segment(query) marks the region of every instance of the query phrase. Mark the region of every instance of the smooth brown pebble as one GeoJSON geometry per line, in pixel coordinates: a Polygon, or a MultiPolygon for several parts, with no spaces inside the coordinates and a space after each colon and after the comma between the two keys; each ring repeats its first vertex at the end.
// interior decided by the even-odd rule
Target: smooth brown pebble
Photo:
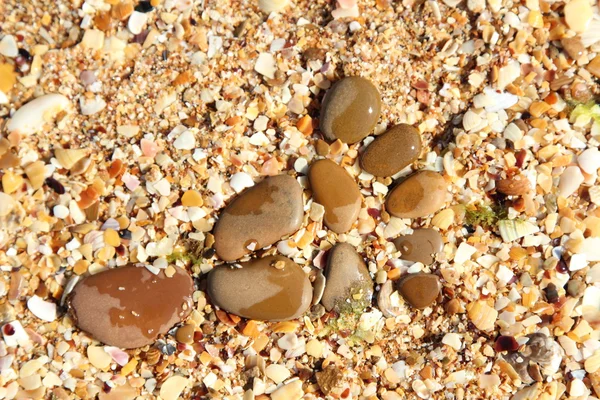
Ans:
{"type": "Polygon", "coordinates": [[[209,273],[207,283],[207,292],[212,302],[220,308],[228,312],[248,319],[274,321],[291,320],[299,317],[310,307],[311,303],[313,290],[307,275],[298,264],[282,256],[271,256],[240,263],[241,268],[234,268],[227,266],[218,266],[209,273]]]}
{"type": "Polygon", "coordinates": [[[397,290],[408,303],[412,306],[419,309],[425,308],[431,305],[437,298],[441,289],[441,284],[437,275],[422,273],[408,275],[400,279],[397,284],[397,290]]]}
{"type": "Polygon", "coordinates": [[[187,324],[178,328],[176,332],[176,340],[181,343],[189,344],[193,342],[194,341],[194,337],[195,327],[193,324],[187,324]]]}
{"type": "Polygon", "coordinates": [[[398,185],[389,193],[386,203],[386,208],[389,213],[400,218],[417,218],[429,215],[437,211],[444,205],[446,197],[448,185],[440,174],[436,172],[427,170],[415,173],[398,185]]]}
{"type": "Polygon", "coordinates": [[[320,117],[320,129],[328,140],[333,141],[339,138],[342,142],[351,144],[360,141],[372,131],[379,119],[381,108],[381,96],[377,88],[367,79],[360,77],[347,77],[335,83],[327,92],[323,101],[320,117]]]}
{"type": "Polygon", "coordinates": [[[221,214],[214,230],[214,247],[219,257],[225,261],[233,261],[251,252],[273,244],[286,235],[293,233],[300,228],[304,214],[303,207],[302,189],[296,179],[288,175],[278,175],[265,179],[253,187],[248,189],[230,203],[221,214]]]}
{"type": "Polygon", "coordinates": [[[429,266],[435,259],[435,254],[439,253],[443,247],[443,239],[439,232],[433,229],[427,228],[413,230],[412,234],[399,237],[394,240],[395,247],[402,252],[401,259],[410,261],[419,262],[429,266]]]}
{"type": "Polygon", "coordinates": [[[341,167],[331,160],[323,159],[313,163],[309,169],[308,176],[312,191],[314,200],[325,208],[324,221],[325,225],[333,231],[339,234],[349,231],[358,217],[360,210],[362,199],[358,186],[354,179],[341,167]]]}
{"type": "Polygon", "coordinates": [[[192,309],[192,295],[194,288],[192,277],[182,268],[175,268],[176,272],[172,277],[168,278],[162,270],[156,276],[144,267],[130,265],[104,271],[85,278],[78,283],[68,297],[68,306],[77,326],[104,344],[124,348],[138,348],[153,343],[159,335],[167,333],[172,327],[188,315],[192,309]]]}
{"type": "Polygon", "coordinates": [[[328,262],[326,272],[326,281],[325,290],[322,297],[321,302],[328,311],[334,310],[338,312],[343,311],[345,306],[350,306],[355,309],[355,303],[364,306],[371,303],[371,298],[373,294],[373,283],[368,270],[362,258],[350,244],[344,243],[339,243],[332,248],[328,256],[328,262]],[[361,294],[360,298],[354,297],[361,294]]]}
{"type": "Polygon", "coordinates": [[[361,167],[367,172],[375,176],[382,177],[392,176],[415,161],[419,157],[421,150],[421,140],[419,132],[416,128],[406,124],[401,124],[393,127],[378,137],[366,148],[361,157],[361,167]]]}

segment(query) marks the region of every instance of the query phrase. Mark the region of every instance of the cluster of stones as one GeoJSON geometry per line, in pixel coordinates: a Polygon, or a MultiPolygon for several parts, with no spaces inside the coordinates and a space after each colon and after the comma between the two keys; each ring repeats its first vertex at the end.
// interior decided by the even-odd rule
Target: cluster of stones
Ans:
{"type": "MultiPolygon", "coordinates": [[[[207,295],[216,306],[232,314],[255,320],[278,321],[297,318],[319,301],[327,310],[341,312],[348,303],[370,304],[375,288],[364,260],[350,244],[338,243],[330,250],[324,276],[317,280],[314,289],[306,273],[298,264],[283,256],[269,256],[216,267],[209,274],[207,281],[207,295]]],[[[191,277],[181,268],[170,278],[161,271],[157,276],[143,267],[129,266],[104,272],[82,279],[70,295],[68,305],[78,326],[106,344],[127,348],[139,347],[150,343],[186,317],[190,313],[193,284],[191,277]]],[[[223,210],[214,229],[214,248],[221,261],[232,262],[270,245],[295,232],[301,227],[304,214],[303,190],[294,176],[283,174],[267,178],[242,193],[223,210]]],[[[363,140],[373,129],[379,118],[382,98],[376,87],[368,80],[358,77],[348,77],[337,82],[325,96],[320,121],[321,132],[328,139],[351,144],[363,140]]],[[[323,223],[333,232],[340,234],[347,233],[358,219],[362,198],[358,185],[345,169],[329,159],[319,159],[310,166],[308,174],[313,200],[324,207],[323,223]]],[[[402,123],[391,128],[371,142],[361,155],[360,164],[365,171],[377,177],[392,177],[418,159],[421,151],[421,141],[418,129],[402,123]]],[[[388,213],[401,218],[419,218],[434,213],[443,206],[448,188],[441,174],[431,171],[420,171],[406,178],[391,191],[385,201],[388,213]]],[[[395,244],[405,260],[431,265],[443,244],[440,234],[432,229],[417,229],[411,234],[396,239],[395,244]]],[[[395,282],[395,287],[408,303],[417,308],[427,307],[437,299],[441,285],[436,275],[419,273],[408,275],[395,282]]],[[[186,324],[181,335],[183,341],[191,335],[186,324]]]]}

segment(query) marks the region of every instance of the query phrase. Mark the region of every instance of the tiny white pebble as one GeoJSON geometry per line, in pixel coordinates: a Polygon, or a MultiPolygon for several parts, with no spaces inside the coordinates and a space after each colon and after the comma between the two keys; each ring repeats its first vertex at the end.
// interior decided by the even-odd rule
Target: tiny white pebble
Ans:
{"type": "Polygon", "coordinates": [[[263,115],[261,115],[254,120],[253,127],[258,131],[265,131],[267,128],[269,120],[269,118],[263,115]]]}
{"type": "Polygon", "coordinates": [[[196,140],[193,133],[189,130],[186,130],[177,137],[173,144],[177,150],[193,150],[196,146],[196,140]]]}
{"type": "Polygon", "coordinates": [[[18,56],[18,46],[16,41],[13,35],[5,35],[0,42],[0,54],[7,57],[13,58],[18,56]]]}

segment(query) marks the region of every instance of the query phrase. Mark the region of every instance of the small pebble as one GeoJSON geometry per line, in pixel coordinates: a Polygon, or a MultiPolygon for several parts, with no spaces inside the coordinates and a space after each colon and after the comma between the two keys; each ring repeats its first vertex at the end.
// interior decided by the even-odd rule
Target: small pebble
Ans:
{"type": "Polygon", "coordinates": [[[194,335],[195,327],[193,324],[187,324],[178,328],[176,332],[176,338],[178,342],[188,344],[193,343],[194,339],[194,335]]]}
{"type": "Polygon", "coordinates": [[[439,279],[436,275],[421,273],[409,274],[398,281],[397,288],[402,297],[412,306],[419,309],[425,308],[431,305],[437,298],[441,289],[441,284],[439,279]]]}
{"type": "Polygon", "coordinates": [[[433,263],[435,259],[435,254],[439,253],[443,247],[443,239],[439,232],[433,229],[427,228],[414,230],[413,234],[402,236],[394,240],[394,243],[397,249],[402,252],[401,258],[405,260],[416,262],[420,262],[426,265],[429,265],[433,263]]]}
{"type": "Polygon", "coordinates": [[[0,41],[0,54],[6,57],[13,58],[17,57],[19,55],[19,51],[17,43],[13,35],[5,35],[0,41]]]}
{"type": "Polygon", "coordinates": [[[444,179],[439,173],[431,171],[421,171],[412,175],[397,186],[388,194],[386,202],[386,208],[389,213],[400,218],[414,218],[423,217],[435,213],[444,205],[446,197],[448,186],[444,179]]]}
{"type": "Polygon", "coordinates": [[[56,205],[53,209],[53,214],[56,218],[63,219],[64,219],[69,215],[69,211],[68,207],[61,205],[56,205]]]}
{"type": "Polygon", "coordinates": [[[141,33],[146,24],[148,20],[148,16],[146,13],[135,11],[130,15],[127,26],[129,30],[132,34],[137,35],[141,33]]]}
{"type": "Polygon", "coordinates": [[[415,128],[406,124],[401,124],[393,127],[383,134],[377,137],[366,149],[363,153],[360,160],[362,168],[369,173],[375,176],[381,177],[392,176],[404,168],[412,163],[418,158],[421,151],[421,141],[419,131],[415,128]]]}

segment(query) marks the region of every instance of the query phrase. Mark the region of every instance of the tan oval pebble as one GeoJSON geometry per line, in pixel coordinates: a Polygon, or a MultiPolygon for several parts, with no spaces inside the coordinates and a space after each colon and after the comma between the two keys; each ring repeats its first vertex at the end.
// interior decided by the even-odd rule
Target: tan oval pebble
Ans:
{"type": "Polygon", "coordinates": [[[134,348],[153,343],[159,335],[165,333],[189,314],[192,306],[193,280],[185,270],[178,268],[172,277],[168,278],[162,270],[156,276],[144,267],[128,266],[107,270],[85,278],[78,282],[68,298],[68,306],[77,326],[104,344],[125,348],[134,348]]]}
{"type": "Polygon", "coordinates": [[[433,229],[427,228],[414,230],[413,234],[402,236],[394,240],[394,243],[397,249],[402,252],[401,258],[409,261],[420,262],[426,265],[432,264],[435,259],[435,254],[440,252],[443,247],[443,239],[439,232],[433,229]]]}
{"type": "Polygon", "coordinates": [[[313,163],[309,169],[308,176],[312,191],[314,200],[325,207],[324,222],[327,227],[338,234],[348,232],[356,220],[360,211],[362,198],[357,184],[351,176],[341,167],[332,161],[327,159],[323,159],[313,163]]]}
{"type": "Polygon", "coordinates": [[[439,210],[445,203],[447,189],[447,185],[444,179],[439,173],[432,171],[422,171],[414,174],[405,180],[392,190],[388,196],[386,203],[386,208],[389,213],[400,218],[417,218],[429,215],[439,210]]]}
{"type": "Polygon", "coordinates": [[[304,213],[303,206],[302,189],[296,179],[288,175],[279,175],[269,177],[253,187],[248,189],[230,203],[221,214],[214,230],[214,247],[219,257],[226,261],[233,261],[251,252],[272,244],[281,239],[281,237],[295,232],[301,225],[304,213]]]}
{"type": "Polygon", "coordinates": [[[234,268],[227,266],[220,266],[211,271],[208,277],[207,292],[213,303],[227,312],[247,318],[257,320],[278,321],[294,319],[300,316],[310,307],[313,290],[308,277],[299,265],[282,256],[270,256],[260,259],[256,259],[246,262],[240,263],[241,268],[234,268]]]}
{"type": "Polygon", "coordinates": [[[391,176],[397,173],[412,163],[418,158],[421,151],[421,140],[419,132],[417,129],[407,124],[401,124],[393,127],[378,137],[366,148],[361,157],[361,166],[367,172],[375,176],[382,177],[391,176]]]}
{"type": "Polygon", "coordinates": [[[328,258],[328,262],[326,272],[326,286],[321,301],[324,307],[329,311],[334,310],[338,312],[343,311],[346,307],[351,307],[352,311],[358,308],[363,308],[371,302],[371,298],[373,294],[373,283],[368,270],[362,258],[350,244],[344,243],[339,243],[331,249],[328,258]]]}
{"type": "Polygon", "coordinates": [[[438,277],[432,274],[418,273],[408,275],[399,280],[397,284],[397,289],[404,299],[413,307],[421,309],[430,306],[437,298],[441,289],[441,284],[438,277]]]}
{"type": "Polygon", "coordinates": [[[328,140],[332,141],[339,139],[343,142],[351,144],[360,141],[370,133],[378,121],[381,109],[381,95],[375,86],[367,79],[360,77],[346,77],[333,85],[328,91],[323,101],[320,117],[320,129],[328,140]]]}
{"type": "Polygon", "coordinates": [[[176,338],[178,342],[183,343],[189,344],[193,342],[194,341],[194,337],[195,327],[193,324],[187,324],[178,328],[176,332],[176,338]]]}

